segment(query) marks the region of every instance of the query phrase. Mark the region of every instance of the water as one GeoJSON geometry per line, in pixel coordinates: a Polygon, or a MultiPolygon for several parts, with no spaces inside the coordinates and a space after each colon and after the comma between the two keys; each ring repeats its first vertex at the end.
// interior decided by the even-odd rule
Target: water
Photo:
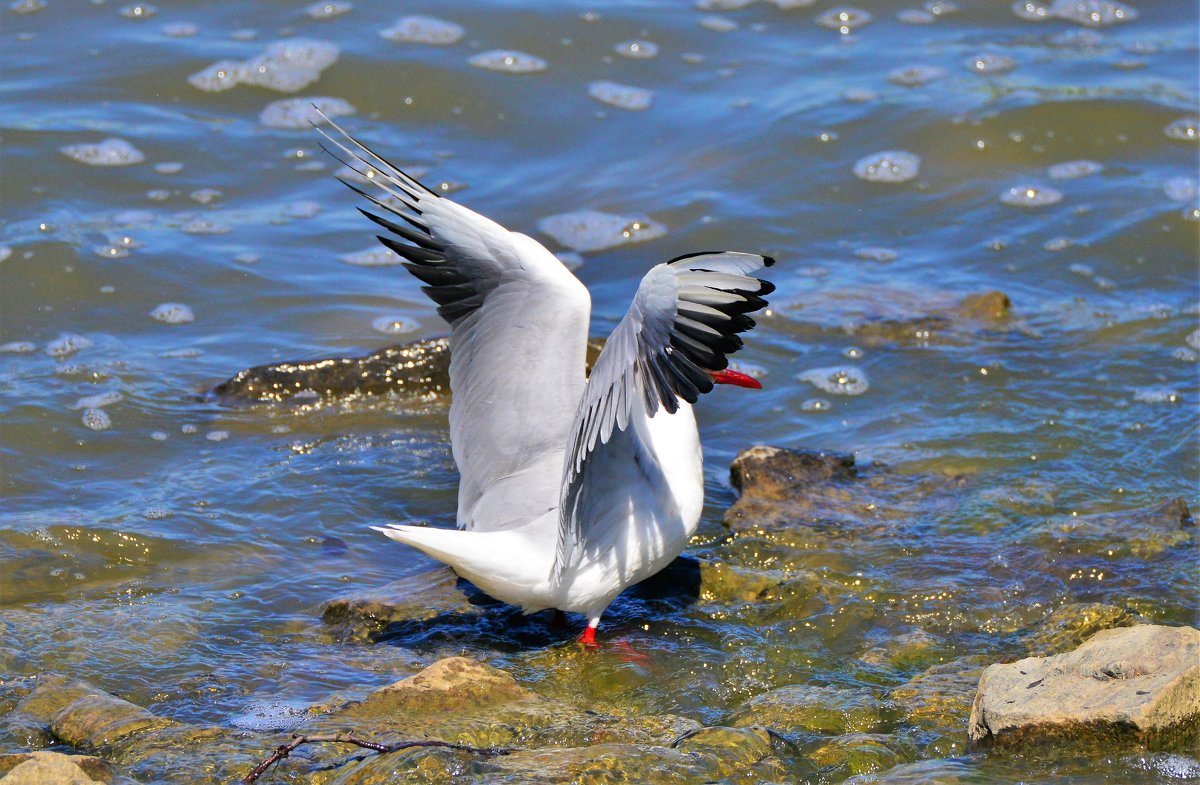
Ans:
{"type": "MultiPolygon", "coordinates": [[[[0,183],[0,506],[0,714],[41,670],[73,672],[168,717],[228,725],[274,700],[303,707],[337,692],[356,696],[448,653],[468,652],[557,693],[719,722],[751,695],[789,683],[861,684],[854,658],[895,634],[920,628],[936,636],[940,656],[1011,655],[1014,630],[1069,600],[1133,606],[1151,620],[1196,624],[1196,551],[1184,547],[1148,560],[1024,562],[1026,533],[1056,515],[1126,510],[1181,495],[1196,509],[1197,433],[1197,6],[1178,0],[1096,7],[1075,22],[1071,4],[972,2],[837,8],[820,3],[438,3],[415,21],[387,3],[159,3],[157,7],[50,0],[0,10],[4,153],[0,183]],[[838,607],[764,627],[752,607],[616,608],[607,630],[650,656],[641,668],[604,666],[583,686],[561,678],[543,645],[520,645],[462,631],[414,645],[339,645],[318,625],[322,600],[430,567],[424,556],[381,541],[368,522],[454,519],[455,481],[442,402],[357,401],[328,406],[221,408],[197,395],[243,367],[276,360],[359,353],[446,330],[417,286],[372,240],[306,122],[314,100],[377,148],[467,205],[583,259],[577,273],[594,293],[594,334],[612,329],[647,266],[686,252],[725,247],[775,255],[773,306],[738,359],[762,371],[765,391],[719,390],[700,406],[710,499],[694,552],[725,559],[720,513],[733,499],[725,469],[736,452],[755,443],[838,450],[916,474],[970,478],[952,506],[915,499],[851,552],[817,548],[808,565],[860,577],[880,599],[873,616],[830,638],[810,631],[838,607]],[[856,163],[881,151],[904,151],[921,162],[910,180],[871,183],[856,176],[856,163]],[[964,296],[996,290],[1012,299],[1011,319],[950,318],[964,296]],[[871,381],[858,395],[825,394],[801,377],[816,368],[871,381]],[[222,61],[240,68],[238,84],[213,86],[222,61]],[[595,210],[582,230],[551,216],[595,210]],[[293,64],[293,41],[321,42],[293,64]]],[[[1123,761],[1043,764],[1054,782],[1177,781],[1166,766],[1123,761]]],[[[956,762],[977,782],[1013,782],[1038,761],[995,754],[956,762]]],[[[876,677],[893,687],[921,668],[876,677]]],[[[0,747],[19,744],[0,720],[0,747]]]]}

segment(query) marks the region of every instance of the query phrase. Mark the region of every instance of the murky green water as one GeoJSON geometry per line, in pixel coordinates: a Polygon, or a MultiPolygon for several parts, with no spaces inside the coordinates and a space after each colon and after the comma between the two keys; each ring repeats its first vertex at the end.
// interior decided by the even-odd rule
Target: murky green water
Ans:
{"type": "MultiPolygon", "coordinates": [[[[1099,27],[1018,18],[1007,2],[945,1],[923,16],[899,3],[861,2],[873,19],[846,35],[815,22],[831,4],[701,9],[675,2],[355,4],[349,13],[315,20],[298,3],[161,1],[157,7],[45,0],[0,10],[3,157],[0,186],[0,713],[8,710],[39,671],[67,671],[173,719],[221,724],[267,698],[313,703],[335,692],[356,696],[449,653],[469,653],[557,694],[720,723],[747,697],[797,681],[887,690],[936,661],[971,654],[1012,656],[1017,632],[1066,602],[1106,602],[1167,623],[1197,623],[1198,569],[1192,544],[1142,558],[1086,553],[1050,557],[1031,533],[1057,516],[1128,510],[1177,496],[1197,505],[1200,295],[1197,278],[1197,5],[1179,0],[1138,3],[1135,19],[1099,27]],[[594,333],[610,330],[648,265],[690,251],[725,247],[774,254],[777,295],[741,359],[763,371],[764,392],[719,391],[700,406],[710,498],[695,553],[750,561],[722,532],[729,460],[752,443],[838,450],[912,474],[966,477],[954,494],[890,499],[893,509],[797,556],[792,565],[860,586],[834,602],[801,604],[789,618],[758,604],[624,602],[610,612],[606,632],[649,655],[645,663],[599,654],[588,678],[556,666],[557,637],[513,638],[469,626],[389,645],[341,645],[320,627],[317,607],[334,595],[429,568],[426,557],[384,541],[365,525],[382,520],[454,521],[455,478],[442,402],[361,401],[322,407],[221,408],[198,395],[240,368],[274,360],[356,353],[445,331],[417,284],[398,267],[347,264],[338,257],[371,248],[371,235],[309,129],[267,127],[259,112],[289,97],[342,99],[355,109],[346,126],[473,208],[531,234],[545,217],[581,208],[649,218],[667,228],[661,238],[585,254],[578,274],[594,293],[594,333]],[[188,82],[216,62],[257,58],[274,42],[300,38],[333,44],[339,56],[294,94],[248,83],[211,93],[188,82]],[[376,34],[405,13],[431,13],[466,30],[448,45],[392,42],[376,34]],[[934,636],[932,659],[880,670],[859,659],[874,646],[915,630],[934,636]],[[919,172],[898,184],[859,179],[855,162],[886,150],[919,156],[919,172]],[[89,166],[61,150],[121,138],[140,153],[128,166],[89,166]],[[468,59],[497,48],[542,57],[546,70],[521,75],[477,68],[468,59]],[[630,111],[588,96],[597,80],[652,90],[649,107],[630,111]],[[963,318],[962,298],[999,289],[1012,300],[1011,318],[963,318]],[[824,391],[800,377],[818,368],[868,383],[857,396],[824,391]],[[150,315],[169,302],[188,306],[194,320],[171,324],[150,315]],[[633,59],[622,42],[653,42],[657,56],[633,59]],[[412,328],[402,335],[381,333],[377,319],[412,328]]],[[[953,763],[975,782],[1175,782],[1166,770],[1132,760],[1054,760],[991,753],[953,763]]],[[[21,746],[0,719],[0,748],[21,746]]],[[[962,753],[915,747],[909,759],[962,753]]]]}

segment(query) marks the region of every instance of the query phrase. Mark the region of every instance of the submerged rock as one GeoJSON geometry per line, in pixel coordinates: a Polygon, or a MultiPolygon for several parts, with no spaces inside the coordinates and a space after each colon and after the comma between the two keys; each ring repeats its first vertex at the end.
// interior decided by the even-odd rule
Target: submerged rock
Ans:
{"type": "Polygon", "coordinates": [[[471,603],[467,595],[459,585],[460,579],[449,567],[440,566],[428,571],[406,577],[380,587],[353,592],[328,602],[322,607],[322,621],[338,630],[342,639],[358,641],[374,640],[385,634],[391,626],[399,623],[424,621],[446,614],[478,615],[481,608],[471,603]]]}
{"type": "Polygon", "coordinates": [[[1122,741],[1158,745],[1184,737],[1193,742],[1200,724],[1200,631],[1190,627],[1139,626],[1101,631],[1071,653],[989,666],[981,677],[971,713],[969,735],[974,743],[1019,743],[1051,738],[1112,744],[1122,741]]]}
{"type": "Polygon", "coordinates": [[[903,684],[891,690],[887,695],[888,702],[900,711],[904,722],[935,733],[940,737],[932,742],[930,751],[942,755],[961,754],[966,747],[967,737],[964,720],[970,713],[973,699],[987,658],[982,655],[974,655],[932,666],[903,684]]]}
{"type": "Polygon", "coordinates": [[[1176,498],[1145,507],[1122,512],[1085,515],[1058,516],[1031,530],[1031,537],[1038,545],[1061,553],[1114,558],[1134,557],[1143,559],[1155,557],[1169,549],[1190,543],[1194,540],[1196,531],[1194,522],[1187,505],[1182,499],[1176,498]]]}
{"type": "Polygon", "coordinates": [[[47,751],[35,751],[22,753],[0,755],[0,783],[7,785],[91,785],[110,782],[113,776],[109,764],[95,756],[71,755],[47,751]]]}
{"type": "Polygon", "coordinates": [[[732,714],[730,722],[735,725],[764,725],[785,733],[808,732],[831,735],[839,735],[853,732],[879,730],[883,723],[881,702],[869,692],[832,687],[799,684],[782,687],[752,698],[732,714]]]}
{"type": "Polygon", "coordinates": [[[1136,618],[1125,609],[1100,603],[1069,603],[1055,610],[1026,637],[1025,642],[1031,655],[1040,656],[1062,653],[1074,649],[1101,630],[1130,626],[1136,623],[1136,618]]]}
{"type": "Polygon", "coordinates": [[[835,772],[844,775],[857,775],[881,771],[892,767],[903,761],[902,756],[890,747],[893,737],[880,734],[852,733],[836,737],[812,751],[809,755],[810,759],[821,767],[827,777],[835,772]]]}

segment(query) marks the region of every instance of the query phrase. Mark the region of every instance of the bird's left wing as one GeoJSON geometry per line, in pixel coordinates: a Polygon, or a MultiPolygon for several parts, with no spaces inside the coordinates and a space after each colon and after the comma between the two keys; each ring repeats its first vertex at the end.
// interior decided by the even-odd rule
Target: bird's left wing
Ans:
{"type": "Polygon", "coordinates": [[[689,404],[714,388],[714,378],[728,366],[727,356],[743,346],[739,335],[756,324],[747,314],[763,307],[774,285],[750,275],[775,261],[761,255],[733,252],[716,252],[685,256],[653,268],[643,277],[629,310],[609,338],[594,367],[572,426],[565,459],[561,492],[559,537],[553,579],[557,580],[592,544],[606,539],[592,527],[594,507],[604,505],[605,479],[597,468],[611,459],[613,450],[636,451],[626,433],[638,408],[651,418],[661,410],[674,415],[681,399],[689,404]]]}

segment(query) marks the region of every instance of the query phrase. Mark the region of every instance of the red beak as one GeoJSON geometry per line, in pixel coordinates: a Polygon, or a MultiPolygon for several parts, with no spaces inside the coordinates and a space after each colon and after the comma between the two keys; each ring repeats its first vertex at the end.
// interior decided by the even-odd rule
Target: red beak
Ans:
{"type": "Polygon", "coordinates": [[[740,372],[726,369],[727,370],[715,371],[709,373],[715,383],[720,384],[729,384],[747,388],[757,389],[761,389],[762,385],[759,381],[748,375],[740,372]]]}

